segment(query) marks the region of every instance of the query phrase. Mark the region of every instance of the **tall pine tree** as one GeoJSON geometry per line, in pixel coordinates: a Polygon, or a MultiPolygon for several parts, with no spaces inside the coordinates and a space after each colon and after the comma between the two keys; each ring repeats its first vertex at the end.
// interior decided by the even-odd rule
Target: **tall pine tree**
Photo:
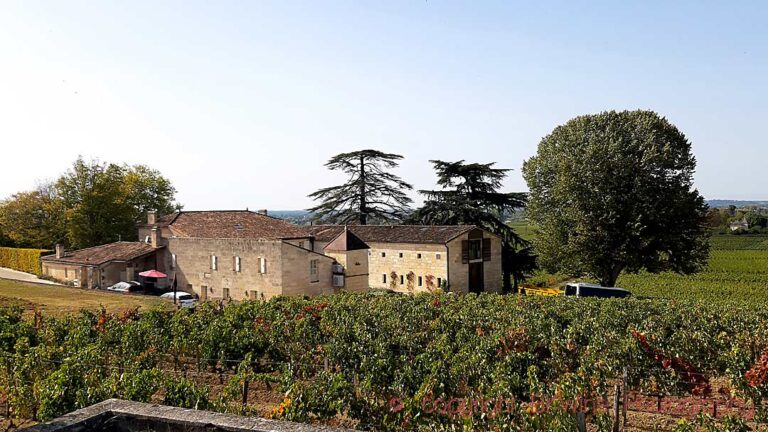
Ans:
{"type": "Polygon", "coordinates": [[[502,238],[502,266],[504,274],[504,290],[509,293],[512,280],[517,288],[517,282],[536,267],[529,243],[516,234],[513,229],[504,222],[505,216],[514,211],[525,207],[526,197],[525,193],[509,193],[499,192],[503,180],[507,175],[508,169],[494,168],[495,163],[466,163],[462,160],[455,162],[432,160],[438,179],[437,183],[443,190],[424,190],[418,191],[427,198],[422,207],[409,216],[407,223],[437,225],[473,224],[481,227],[502,238]]]}
{"type": "Polygon", "coordinates": [[[330,159],[325,166],[332,170],[339,170],[349,175],[348,181],[344,184],[320,189],[308,196],[321,203],[308,210],[314,213],[316,219],[323,222],[342,224],[394,223],[400,221],[409,211],[409,206],[412,201],[405,192],[413,187],[390,172],[392,168],[397,167],[403,156],[372,150],[362,150],[354,152],[338,154],[330,159]]]}

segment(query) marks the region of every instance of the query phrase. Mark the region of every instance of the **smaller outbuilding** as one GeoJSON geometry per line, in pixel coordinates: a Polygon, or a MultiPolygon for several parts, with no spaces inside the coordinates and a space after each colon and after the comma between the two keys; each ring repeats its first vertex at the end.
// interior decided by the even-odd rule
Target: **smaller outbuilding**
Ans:
{"type": "Polygon", "coordinates": [[[105,288],[118,282],[135,280],[139,273],[156,267],[157,262],[156,251],[160,248],[154,247],[151,243],[122,241],[73,251],[66,251],[62,245],[57,245],[55,254],[43,256],[41,260],[43,274],[61,282],[70,283],[76,286],[87,288],[105,288]]]}

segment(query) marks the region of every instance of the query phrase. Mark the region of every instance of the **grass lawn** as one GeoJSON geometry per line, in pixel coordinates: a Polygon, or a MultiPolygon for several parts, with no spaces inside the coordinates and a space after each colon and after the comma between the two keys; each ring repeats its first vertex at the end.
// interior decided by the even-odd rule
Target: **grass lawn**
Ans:
{"type": "Polygon", "coordinates": [[[150,309],[154,307],[172,307],[171,303],[152,296],[130,295],[93,290],[89,290],[37,284],[4,279],[0,279],[0,306],[19,305],[30,311],[36,308],[52,314],[64,314],[86,309],[96,310],[103,306],[109,311],[113,312],[138,307],[142,309],[150,309]]]}

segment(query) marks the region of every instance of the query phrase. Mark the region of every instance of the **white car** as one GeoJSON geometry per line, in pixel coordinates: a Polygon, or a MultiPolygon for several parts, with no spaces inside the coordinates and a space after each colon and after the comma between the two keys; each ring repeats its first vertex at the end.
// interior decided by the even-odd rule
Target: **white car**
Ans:
{"type": "MultiPolygon", "coordinates": [[[[177,291],[175,294],[177,303],[183,308],[196,308],[197,301],[193,295],[186,292],[181,291],[177,291]]],[[[173,301],[174,297],[174,292],[168,292],[160,296],[160,297],[167,300],[173,301]]]]}
{"type": "Polygon", "coordinates": [[[143,289],[140,283],[136,281],[132,281],[130,282],[119,282],[113,285],[106,288],[106,290],[124,293],[133,293],[143,291],[143,289]]]}

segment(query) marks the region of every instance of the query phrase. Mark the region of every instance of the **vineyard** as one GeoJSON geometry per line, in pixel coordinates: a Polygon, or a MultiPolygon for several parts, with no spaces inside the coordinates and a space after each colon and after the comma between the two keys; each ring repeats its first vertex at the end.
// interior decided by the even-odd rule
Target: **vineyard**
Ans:
{"type": "MultiPolygon", "coordinates": [[[[593,430],[610,430],[611,420],[603,404],[617,380],[624,380],[641,395],[704,397],[713,394],[746,402],[758,421],[765,416],[763,401],[768,392],[768,311],[764,307],[661,300],[601,300],[485,295],[423,295],[409,296],[345,295],[310,299],[285,298],[231,304],[222,309],[206,303],[193,313],[160,311],[111,313],[84,311],[73,315],[25,317],[20,309],[0,309],[0,405],[11,417],[45,420],[111,397],[291,420],[382,430],[574,430],[581,412],[593,430]]],[[[727,430],[746,430],[742,420],[726,416],[727,430]]],[[[681,423],[677,430],[693,430],[691,424],[681,423]]]]}
{"type": "Polygon", "coordinates": [[[637,275],[622,275],[617,284],[628,289],[638,296],[658,297],[670,299],[688,299],[722,303],[767,304],[768,298],[768,236],[749,236],[719,235],[711,237],[711,247],[710,260],[706,269],[698,274],[686,276],[671,273],[653,274],[641,273],[637,275]]]}

